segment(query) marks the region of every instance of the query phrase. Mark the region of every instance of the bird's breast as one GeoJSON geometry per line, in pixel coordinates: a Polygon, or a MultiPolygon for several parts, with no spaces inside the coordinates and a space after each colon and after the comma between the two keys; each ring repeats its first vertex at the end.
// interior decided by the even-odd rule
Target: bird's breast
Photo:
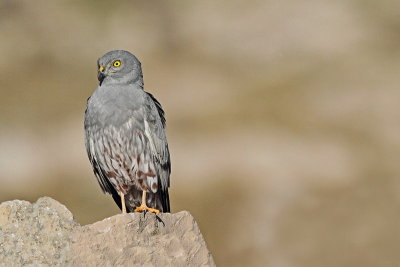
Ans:
{"type": "Polygon", "coordinates": [[[113,90],[112,87],[109,91],[103,90],[99,87],[88,101],[87,114],[95,125],[100,125],[103,127],[110,125],[118,127],[133,119],[139,122],[143,120],[143,116],[140,116],[140,112],[142,105],[141,95],[133,90],[128,91],[124,90],[113,90]]]}

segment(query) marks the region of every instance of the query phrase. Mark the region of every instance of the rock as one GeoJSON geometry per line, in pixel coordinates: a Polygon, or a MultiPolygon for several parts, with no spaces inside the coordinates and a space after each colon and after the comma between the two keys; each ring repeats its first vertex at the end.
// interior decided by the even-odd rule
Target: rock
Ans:
{"type": "Polygon", "coordinates": [[[0,206],[0,266],[15,266],[36,265],[40,264],[47,265],[61,265],[66,262],[67,251],[69,250],[70,238],[70,234],[78,225],[73,219],[71,212],[64,206],[51,198],[45,197],[39,199],[36,203],[32,204],[26,201],[17,200],[4,202],[0,206]]]}
{"type": "Polygon", "coordinates": [[[149,213],[145,215],[137,213],[129,214],[119,214],[90,225],[82,226],[75,222],[71,213],[65,206],[50,198],[44,197],[32,204],[26,201],[15,200],[1,203],[0,208],[0,266],[133,266],[215,266],[212,256],[208,250],[195,220],[188,212],[184,211],[174,214],[161,214],[157,216],[149,213]]]}

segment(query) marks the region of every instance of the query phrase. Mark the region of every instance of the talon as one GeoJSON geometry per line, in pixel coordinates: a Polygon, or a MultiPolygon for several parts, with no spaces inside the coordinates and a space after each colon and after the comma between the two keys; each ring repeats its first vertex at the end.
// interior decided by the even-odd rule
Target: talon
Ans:
{"type": "Polygon", "coordinates": [[[142,198],[142,204],[133,211],[136,212],[152,212],[159,215],[160,211],[156,209],[150,208],[146,205],[146,193],[148,193],[144,190],[143,189],[142,198]]]}
{"type": "Polygon", "coordinates": [[[138,207],[133,211],[136,212],[152,212],[156,214],[159,214],[160,212],[159,210],[147,207],[147,206],[142,204],[142,205],[138,207]]]}

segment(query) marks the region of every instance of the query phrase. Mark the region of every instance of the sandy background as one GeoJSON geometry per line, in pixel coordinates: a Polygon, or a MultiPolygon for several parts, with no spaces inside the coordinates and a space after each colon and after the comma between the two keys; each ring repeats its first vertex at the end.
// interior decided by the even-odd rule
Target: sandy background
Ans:
{"type": "Polygon", "coordinates": [[[327,1],[118,1],[111,6],[109,1],[44,1],[0,0],[0,201],[15,199],[35,200],[42,195],[50,196],[64,203],[82,224],[90,223],[120,212],[110,197],[102,194],[92,172],[83,143],[83,117],[86,101],[97,85],[96,59],[111,49],[125,49],[135,53],[142,63],[146,89],[157,97],[166,111],[172,162],[171,203],[173,211],[187,210],[194,214],[218,266],[395,266],[400,260],[400,181],[400,90],[400,5],[398,1],[371,1],[349,0],[327,1]]]}

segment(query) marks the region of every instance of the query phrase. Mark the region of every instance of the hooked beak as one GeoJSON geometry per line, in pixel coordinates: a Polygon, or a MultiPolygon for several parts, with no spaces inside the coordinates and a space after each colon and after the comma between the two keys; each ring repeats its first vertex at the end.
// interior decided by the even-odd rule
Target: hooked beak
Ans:
{"type": "Polygon", "coordinates": [[[99,81],[99,85],[101,85],[105,77],[104,71],[105,69],[105,67],[101,65],[98,70],[98,74],[97,76],[99,81]]]}

